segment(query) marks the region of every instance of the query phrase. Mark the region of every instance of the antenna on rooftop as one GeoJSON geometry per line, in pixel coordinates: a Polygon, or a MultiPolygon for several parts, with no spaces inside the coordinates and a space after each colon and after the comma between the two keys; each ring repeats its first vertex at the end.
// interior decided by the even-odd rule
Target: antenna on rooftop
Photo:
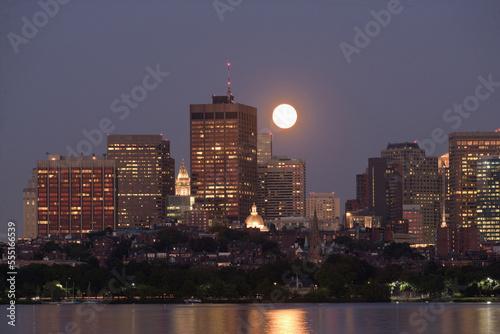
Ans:
{"type": "Polygon", "coordinates": [[[231,86],[230,79],[230,64],[228,61],[227,66],[228,80],[227,85],[228,83],[227,90],[228,103],[231,103],[231,95],[232,97],[231,89],[230,84],[231,86]]]}

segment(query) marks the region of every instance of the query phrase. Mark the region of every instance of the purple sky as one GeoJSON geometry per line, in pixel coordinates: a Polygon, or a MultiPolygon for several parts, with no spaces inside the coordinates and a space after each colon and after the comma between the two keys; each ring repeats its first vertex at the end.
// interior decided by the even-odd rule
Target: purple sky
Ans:
{"type": "MultiPolygon", "coordinates": [[[[211,94],[226,94],[226,62],[231,62],[231,80],[235,101],[257,107],[259,131],[274,132],[274,154],[307,159],[307,192],[335,192],[344,201],[355,196],[355,174],[363,172],[369,157],[378,156],[387,143],[428,139],[434,129],[439,128],[446,134],[456,131],[489,131],[499,128],[500,87],[480,88],[482,100],[475,98],[480,76],[500,83],[500,1],[419,0],[399,2],[379,0],[217,0],[224,13],[218,13],[212,0],[149,0],[69,1],[50,16],[39,13],[43,8],[35,1],[1,0],[0,8],[0,226],[12,218],[22,225],[22,190],[37,160],[46,158],[45,153],[66,154],[68,145],[74,150],[85,137],[81,131],[96,129],[104,118],[115,134],[160,134],[171,140],[171,151],[178,167],[182,158],[189,163],[189,104],[210,103],[211,94]],[[289,103],[298,110],[298,122],[291,130],[278,130],[270,124],[272,111],[279,103],[289,103]],[[340,47],[341,43],[355,47],[355,27],[372,29],[369,43],[358,38],[358,49],[347,60],[340,47]],[[132,92],[141,99],[147,94],[126,116],[121,96],[132,92]],[[157,67],[170,75],[145,82],[151,90],[143,89],[143,78],[157,67]],[[461,115],[446,110],[465,101],[475,111],[461,115]],[[387,13],[388,7],[392,12],[390,20],[381,13],[385,27],[376,22],[371,11],[387,13]],[[30,31],[26,23],[38,23],[38,32],[30,31]]],[[[91,150],[97,154],[105,153],[106,143],[97,136],[91,150]]],[[[446,152],[447,140],[430,152],[435,156],[446,152]]]]}

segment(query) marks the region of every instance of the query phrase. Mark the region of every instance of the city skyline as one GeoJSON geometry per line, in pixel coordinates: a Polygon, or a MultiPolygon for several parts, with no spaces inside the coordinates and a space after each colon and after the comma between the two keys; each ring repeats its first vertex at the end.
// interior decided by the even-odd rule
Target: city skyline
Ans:
{"type": "Polygon", "coordinates": [[[224,94],[226,87],[226,62],[232,62],[232,88],[237,98],[235,102],[255,106],[258,111],[257,132],[272,132],[274,154],[306,159],[308,167],[307,191],[336,193],[343,201],[355,197],[355,176],[364,170],[367,158],[376,156],[387,143],[420,140],[429,156],[439,156],[447,150],[447,135],[456,131],[493,131],[500,125],[493,124],[500,100],[497,58],[500,46],[492,42],[499,27],[499,4],[487,1],[475,6],[464,1],[446,2],[402,3],[402,11],[392,16],[392,21],[347,61],[339,45],[344,42],[355,46],[355,29],[375,20],[370,12],[387,9],[387,2],[360,2],[355,6],[346,1],[318,4],[245,2],[220,16],[211,3],[194,2],[180,4],[160,3],[143,5],[130,2],[97,4],[68,3],[59,7],[58,13],[15,50],[7,35],[10,31],[22,37],[23,17],[30,21],[41,8],[37,3],[2,2],[1,80],[0,161],[4,167],[1,179],[0,221],[3,225],[11,218],[22,224],[22,191],[37,161],[46,159],[45,153],[66,155],[84,141],[91,143],[79,147],[99,156],[106,151],[106,134],[163,134],[171,143],[171,157],[189,162],[189,104],[209,103],[210,96],[224,94]],[[298,110],[298,123],[289,130],[280,130],[272,125],[271,112],[279,103],[289,103],[298,110]],[[320,176],[327,167],[330,174],[326,180],[320,176]],[[137,28],[137,20],[151,23],[137,28]],[[137,98],[127,102],[121,94],[137,98]],[[422,12],[427,16],[423,25],[422,12]]]}

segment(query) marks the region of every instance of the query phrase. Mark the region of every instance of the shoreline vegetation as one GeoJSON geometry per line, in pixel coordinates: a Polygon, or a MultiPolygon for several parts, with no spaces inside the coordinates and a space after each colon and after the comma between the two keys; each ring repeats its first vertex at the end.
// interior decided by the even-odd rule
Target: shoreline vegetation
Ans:
{"type": "MultiPolygon", "coordinates": [[[[370,302],[491,302],[500,300],[500,261],[483,268],[473,266],[443,267],[430,260],[421,271],[410,270],[396,264],[380,268],[371,265],[366,261],[355,256],[332,254],[320,265],[300,260],[290,262],[283,260],[267,263],[251,269],[245,270],[233,266],[217,267],[175,265],[164,260],[144,261],[114,261],[106,267],[94,266],[88,263],[74,266],[55,264],[32,264],[18,268],[16,284],[16,303],[42,303],[61,304],[84,303],[141,304],[157,303],[166,304],[184,304],[188,299],[196,303],[222,304],[227,303],[249,304],[254,303],[331,303],[370,302]]],[[[7,264],[0,266],[0,302],[7,303],[7,264]]]]}

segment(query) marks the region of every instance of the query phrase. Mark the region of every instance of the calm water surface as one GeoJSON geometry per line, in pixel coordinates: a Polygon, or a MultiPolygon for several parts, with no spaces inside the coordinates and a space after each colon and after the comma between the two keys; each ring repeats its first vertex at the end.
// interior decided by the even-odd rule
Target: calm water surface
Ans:
{"type": "Polygon", "coordinates": [[[413,303],[405,304],[378,303],[373,304],[280,304],[222,305],[98,305],[18,305],[16,328],[7,325],[5,316],[0,324],[0,333],[80,333],[84,334],[99,333],[179,333],[183,334],[194,333],[253,333],[279,334],[300,333],[343,333],[362,334],[373,333],[420,334],[424,333],[461,334],[487,334],[500,333],[500,304],[413,303]]]}

